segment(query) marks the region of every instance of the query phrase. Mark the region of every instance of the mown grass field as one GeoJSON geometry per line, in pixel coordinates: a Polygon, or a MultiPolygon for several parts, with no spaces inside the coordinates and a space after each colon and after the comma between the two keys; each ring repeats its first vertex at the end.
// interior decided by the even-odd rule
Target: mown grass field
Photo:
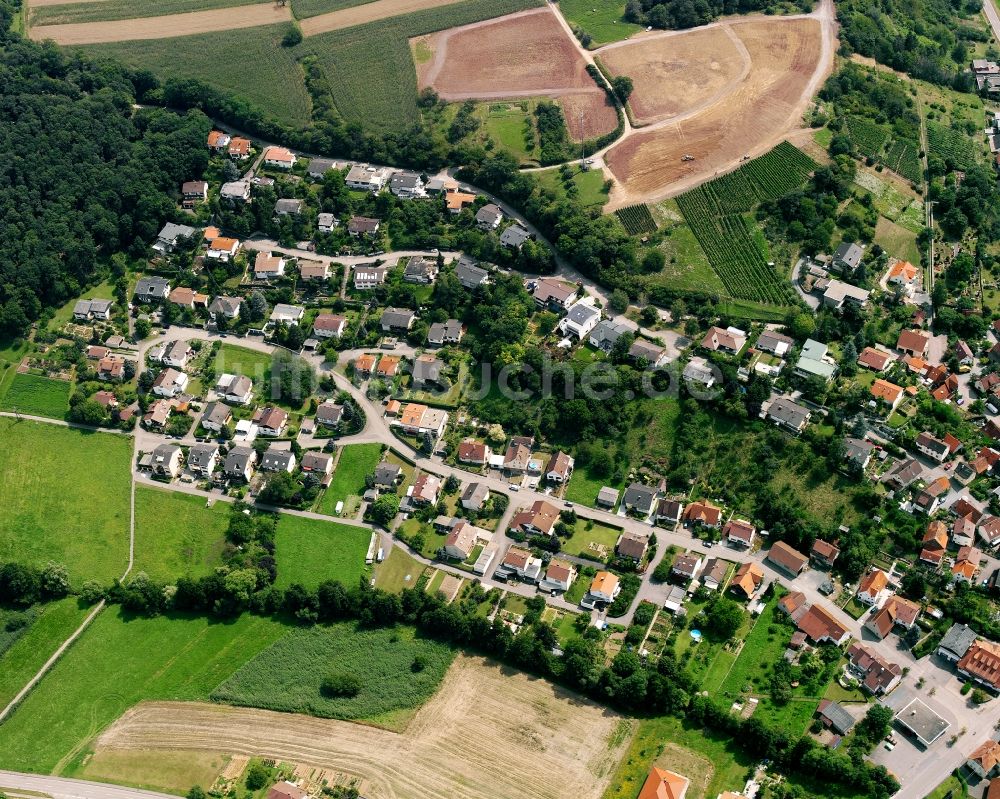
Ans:
{"type": "Polygon", "coordinates": [[[483,127],[485,134],[492,138],[494,142],[511,153],[521,161],[526,161],[536,156],[537,144],[534,123],[527,103],[494,104],[487,105],[483,127]],[[527,142],[531,143],[530,149],[527,142]]]}
{"type": "Polygon", "coordinates": [[[251,4],[255,0],[158,0],[154,4],[144,0],[100,0],[100,2],[81,2],[31,8],[30,13],[30,24],[34,26],[54,24],[98,22],[184,13],[251,4]]]}
{"type": "Polygon", "coordinates": [[[264,115],[293,126],[303,126],[310,118],[311,101],[305,88],[303,76],[292,49],[282,47],[280,42],[287,29],[286,25],[281,24],[172,38],[97,44],[75,48],[94,58],[111,57],[136,68],[148,68],[161,79],[195,79],[247,101],[264,115]]]}
{"type": "Polygon", "coordinates": [[[17,412],[21,414],[63,419],[68,411],[71,386],[69,382],[27,373],[13,375],[0,401],[0,409],[17,412]]]}
{"type": "MultiPolygon", "coordinates": [[[[574,171],[569,183],[576,186],[576,198],[584,207],[593,207],[600,209],[607,202],[608,194],[604,187],[605,179],[603,173],[599,170],[591,170],[584,172],[574,171]]],[[[563,180],[558,168],[535,173],[542,187],[551,189],[560,197],[567,196],[567,183],[563,180]]]]}
{"type": "Polygon", "coordinates": [[[198,577],[212,573],[215,566],[220,565],[230,510],[229,503],[218,503],[208,508],[204,498],[143,486],[136,486],[135,572],[144,572],[155,580],[169,583],[179,577],[198,577]]]}
{"type": "Polygon", "coordinates": [[[664,252],[666,262],[663,270],[646,278],[651,285],[662,285],[683,290],[701,291],[725,296],[727,292],[723,283],[710,264],[708,258],[688,224],[684,220],[675,199],[668,199],[651,206],[651,212],[658,225],[665,233],[662,241],[656,246],[664,252]]]}
{"type": "Polygon", "coordinates": [[[353,589],[365,572],[365,559],[372,531],[365,528],[283,514],[279,520],[276,539],[277,585],[282,588],[296,582],[312,588],[325,580],[334,579],[353,589]]]}
{"type": "Polygon", "coordinates": [[[542,5],[541,0],[466,0],[462,2],[310,37],[300,47],[305,51],[315,54],[330,84],[338,112],[348,121],[383,130],[404,130],[418,120],[416,73],[408,40],[414,37],[507,14],[542,5]]]}
{"type": "Polygon", "coordinates": [[[126,437],[104,433],[90,433],[43,423],[0,418],[0,501],[0,561],[14,560],[41,565],[53,560],[68,566],[72,583],[79,585],[89,578],[108,582],[124,570],[128,551],[131,440],[126,437]]]}
{"type": "Polygon", "coordinates": [[[246,615],[235,621],[219,622],[201,618],[171,616],[126,619],[116,607],[103,612],[0,729],[0,762],[14,770],[76,775],[89,752],[88,743],[133,704],[146,699],[207,700],[212,690],[250,659],[289,631],[287,627],[269,619],[246,615]]]}
{"type": "Polygon", "coordinates": [[[381,444],[356,444],[345,446],[342,450],[330,485],[326,490],[320,500],[318,512],[333,516],[338,502],[344,502],[344,514],[352,507],[356,507],[356,502],[365,492],[365,477],[374,471],[381,459],[381,444]]]}
{"type": "Polygon", "coordinates": [[[560,10],[567,19],[592,37],[594,46],[627,39],[633,34],[642,30],[642,26],[624,21],[625,3],[619,0],[560,0],[559,5],[560,10]]]}
{"type": "Polygon", "coordinates": [[[334,718],[376,720],[398,711],[417,707],[434,694],[456,652],[444,644],[417,636],[413,628],[363,629],[346,623],[293,631],[249,662],[212,693],[212,698],[226,703],[334,718]],[[321,681],[332,672],[354,675],[360,679],[360,689],[355,697],[326,697],[320,691],[321,681]],[[417,656],[423,660],[423,669],[415,671],[413,665],[417,656]]]}
{"type": "Polygon", "coordinates": [[[255,381],[255,386],[265,379],[272,366],[272,358],[270,354],[249,349],[230,344],[222,344],[214,357],[214,367],[217,374],[229,373],[245,375],[255,381]]]}
{"type": "Polygon", "coordinates": [[[31,625],[0,657],[0,707],[4,707],[35,674],[58,647],[79,626],[89,609],[80,606],[76,597],[68,597],[61,600],[44,605],[40,613],[31,625]]]}

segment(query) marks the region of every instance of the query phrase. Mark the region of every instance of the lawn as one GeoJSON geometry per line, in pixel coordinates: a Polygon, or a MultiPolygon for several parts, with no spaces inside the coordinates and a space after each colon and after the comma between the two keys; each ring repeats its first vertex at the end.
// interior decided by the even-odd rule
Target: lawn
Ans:
{"type": "Polygon", "coordinates": [[[583,575],[579,575],[574,581],[567,592],[563,596],[564,600],[572,605],[578,605],[587,592],[592,581],[592,577],[583,575]]]}
{"type": "Polygon", "coordinates": [[[118,20],[201,11],[247,4],[248,0],[159,0],[155,3],[151,3],[146,0],[101,0],[101,2],[73,3],[38,7],[31,10],[31,25],[40,25],[93,22],[118,20]]]}
{"type": "Polygon", "coordinates": [[[591,558],[603,562],[607,556],[603,557],[594,550],[587,547],[592,543],[605,547],[609,554],[613,552],[615,545],[622,531],[620,529],[587,519],[579,518],[574,528],[573,535],[562,543],[562,551],[568,554],[591,558]]]}
{"type": "MultiPolygon", "coordinates": [[[[580,171],[574,168],[570,181],[577,187],[576,200],[585,207],[601,208],[608,201],[608,193],[605,187],[605,179],[603,173],[599,170],[580,171]]],[[[554,168],[534,173],[541,187],[553,190],[559,197],[567,197],[566,184],[559,169],[554,168]]]]}
{"type": "Polygon", "coordinates": [[[927,795],[926,799],[944,799],[944,797],[952,797],[952,799],[959,799],[968,795],[965,785],[953,774],[927,795]]]}
{"type": "Polygon", "coordinates": [[[877,223],[875,241],[892,256],[903,259],[915,264],[920,265],[920,253],[917,243],[917,234],[905,228],[898,224],[880,216],[877,223]]]}
{"type": "Polygon", "coordinates": [[[256,388],[260,388],[270,372],[272,364],[272,358],[270,354],[256,351],[229,344],[222,344],[215,356],[214,368],[217,375],[228,373],[245,375],[253,380],[256,388]]]}
{"type": "Polygon", "coordinates": [[[245,615],[235,621],[219,622],[203,618],[168,616],[126,619],[118,607],[105,610],[0,729],[0,761],[9,769],[74,776],[87,757],[91,740],[132,705],[142,700],[207,700],[212,690],[258,653],[288,632],[288,627],[267,618],[245,615]]]}
{"type": "Polygon", "coordinates": [[[229,503],[217,503],[207,508],[205,498],[143,486],[136,486],[136,527],[134,572],[143,571],[156,581],[171,582],[182,576],[195,578],[210,574],[220,563],[230,511],[229,503]]]}
{"type": "Polygon", "coordinates": [[[296,582],[312,588],[326,580],[337,580],[347,587],[354,588],[365,573],[365,559],[372,533],[367,528],[282,514],[279,519],[276,541],[277,585],[282,588],[296,582]]]}
{"type": "MultiPolygon", "coordinates": [[[[92,299],[97,298],[114,299],[114,284],[109,281],[105,281],[96,286],[87,289],[55,311],[48,327],[52,330],[58,330],[73,319],[73,312],[76,302],[80,299],[92,299]]],[[[39,13],[43,11],[47,11],[49,7],[41,8],[32,13],[39,13]]],[[[73,5],[64,8],[78,8],[81,6],[73,5]]],[[[116,312],[113,307],[112,312],[116,312]]]]}
{"type": "Polygon", "coordinates": [[[330,626],[296,630],[276,642],[244,666],[212,693],[213,700],[234,704],[341,719],[391,720],[394,712],[418,707],[434,693],[453,659],[456,651],[445,644],[421,637],[410,627],[366,629],[347,622],[330,626]],[[332,674],[350,674],[361,680],[355,696],[325,696],[321,690],[322,680],[332,674]],[[422,668],[414,664],[417,657],[423,662],[422,668]]]}
{"type": "Polygon", "coordinates": [[[66,565],[75,586],[90,578],[108,582],[123,572],[127,561],[128,545],[131,440],[123,436],[79,431],[49,424],[0,418],[0,492],[0,562],[12,560],[41,565],[53,560],[66,565]]]}
{"type": "Polygon", "coordinates": [[[396,593],[400,592],[405,588],[412,588],[426,567],[410,555],[403,546],[393,546],[383,562],[375,567],[375,585],[380,589],[396,593]]]}
{"type": "Polygon", "coordinates": [[[596,505],[596,500],[598,493],[602,487],[608,486],[618,489],[622,488],[620,484],[616,484],[612,476],[600,477],[593,477],[586,468],[581,467],[574,470],[566,489],[566,499],[575,503],[584,504],[592,507],[596,505]]]}
{"type": "Polygon", "coordinates": [[[642,30],[642,26],[624,21],[625,3],[618,0],[560,0],[559,4],[560,10],[570,23],[574,24],[592,37],[594,46],[627,39],[633,34],[642,30]]]}
{"type": "Polygon", "coordinates": [[[112,58],[138,69],[149,69],[161,79],[197,79],[216,89],[246,101],[263,115],[288,125],[301,126],[309,121],[311,102],[306,90],[302,71],[296,61],[296,49],[281,47],[281,40],[289,26],[279,24],[172,38],[103,43],[76,48],[93,58],[112,58]]]}
{"type": "Polygon", "coordinates": [[[353,444],[342,448],[331,483],[319,500],[318,512],[333,516],[338,502],[344,502],[345,507],[342,515],[349,516],[366,490],[365,478],[375,470],[381,460],[382,448],[380,444],[353,444]]]}
{"type": "Polygon", "coordinates": [[[76,597],[69,597],[44,605],[32,624],[0,657],[0,707],[4,707],[31,678],[65,639],[79,626],[89,609],[80,606],[76,597]]]}
{"type": "Polygon", "coordinates": [[[666,261],[664,268],[658,273],[649,277],[650,283],[680,289],[707,291],[724,296],[728,293],[718,275],[711,266],[707,256],[690,227],[684,220],[673,198],[650,206],[650,211],[659,228],[664,231],[664,238],[657,248],[663,251],[666,261]]]}
{"type": "Polygon", "coordinates": [[[520,161],[527,161],[534,157],[537,151],[535,127],[529,108],[527,101],[518,103],[498,103],[488,104],[482,131],[499,146],[507,150],[520,161]]]}
{"type": "Polygon", "coordinates": [[[68,381],[57,380],[34,374],[15,374],[0,402],[0,409],[17,412],[21,414],[63,419],[69,410],[69,398],[71,391],[71,385],[68,381]]]}

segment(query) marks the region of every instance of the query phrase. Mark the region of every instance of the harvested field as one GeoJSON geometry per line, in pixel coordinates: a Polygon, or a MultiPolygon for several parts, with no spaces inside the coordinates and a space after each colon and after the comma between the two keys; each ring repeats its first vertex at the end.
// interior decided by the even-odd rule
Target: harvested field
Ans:
{"type": "Polygon", "coordinates": [[[614,108],[586,71],[586,63],[550,8],[537,8],[497,19],[443,31],[415,40],[412,44],[424,57],[417,60],[418,85],[422,89],[431,85],[446,100],[493,99],[542,96],[557,99],[563,107],[570,135],[577,140],[603,135],[616,128],[617,118],[614,108]]]}
{"type": "Polygon", "coordinates": [[[30,36],[37,40],[50,39],[61,45],[77,45],[97,43],[170,38],[204,33],[262,26],[280,22],[288,22],[292,19],[290,9],[269,2],[259,4],[179,14],[104,22],[61,24],[31,27],[30,36]]]}
{"type": "Polygon", "coordinates": [[[40,6],[35,3],[30,3],[29,26],[36,26],[73,23],[100,22],[187,13],[247,5],[256,0],[159,0],[155,3],[151,3],[146,0],[93,0],[88,2],[40,6]]]}
{"type": "Polygon", "coordinates": [[[28,0],[30,1],[24,4],[34,8],[60,5],[81,4],[88,4],[102,2],[105,0],[28,0]]]}
{"type": "Polygon", "coordinates": [[[666,120],[647,131],[637,133],[607,151],[604,162],[618,181],[610,202],[612,208],[641,201],[675,195],[738,164],[744,155],[755,156],[776,145],[798,122],[804,106],[826,68],[821,26],[818,19],[800,17],[728,23],[748,52],[752,64],[746,78],[720,102],[676,121],[666,120]],[[694,160],[682,161],[683,155],[692,155],[694,160]]]}
{"type": "Polygon", "coordinates": [[[707,107],[733,91],[746,76],[751,66],[749,56],[743,44],[729,26],[719,26],[688,32],[673,32],[646,38],[624,45],[613,45],[600,51],[600,60],[613,75],[627,75],[632,78],[635,88],[630,98],[630,106],[635,124],[641,125],[707,107]]]}
{"type": "Polygon", "coordinates": [[[522,799],[529,796],[550,799],[598,799],[605,790],[631,735],[622,735],[623,718],[548,683],[478,658],[459,656],[437,695],[419,711],[404,734],[349,723],[266,711],[238,709],[199,703],[149,702],[134,706],[98,739],[96,751],[181,749],[259,756],[335,769],[366,781],[366,794],[374,799],[522,799]]]}
{"type": "Polygon", "coordinates": [[[453,4],[461,0],[376,0],[360,5],[310,17],[300,23],[304,35],[309,36],[347,28],[383,19],[453,4]]]}

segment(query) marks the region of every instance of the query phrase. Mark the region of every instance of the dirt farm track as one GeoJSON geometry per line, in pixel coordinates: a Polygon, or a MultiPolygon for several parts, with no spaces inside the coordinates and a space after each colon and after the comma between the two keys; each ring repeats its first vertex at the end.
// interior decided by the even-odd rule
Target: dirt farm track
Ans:
{"type": "Polygon", "coordinates": [[[173,750],[221,752],[232,755],[258,755],[290,762],[330,768],[364,780],[364,795],[377,799],[600,799],[628,742],[626,719],[546,683],[478,658],[458,656],[436,696],[421,709],[402,735],[353,723],[201,703],[149,702],[133,707],[98,739],[95,750],[147,750],[152,753],[173,750]]]}

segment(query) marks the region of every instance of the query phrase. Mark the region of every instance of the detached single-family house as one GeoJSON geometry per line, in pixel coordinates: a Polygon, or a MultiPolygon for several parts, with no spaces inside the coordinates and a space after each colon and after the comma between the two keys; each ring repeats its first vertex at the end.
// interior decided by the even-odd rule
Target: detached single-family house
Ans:
{"type": "Polygon", "coordinates": [[[277,146],[270,146],[265,149],[263,158],[265,166],[283,169],[290,169],[295,165],[297,158],[294,153],[286,148],[277,146]]]}
{"type": "Polygon", "coordinates": [[[896,349],[908,355],[922,358],[926,355],[929,344],[930,338],[929,334],[920,330],[913,330],[905,329],[901,331],[897,340],[896,349]]]}
{"type": "Polygon", "coordinates": [[[630,328],[626,325],[609,320],[602,320],[596,324],[589,337],[589,343],[593,346],[607,353],[611,352],[616,342],[624,335],[631,332],[630,328]]]}
{"type": "Polygon", "coordinates": [[[500,225],[503,219],[503,212],[497,205],[490,203],[481,207],[475,215],[476,224],[479,229],[485,231],[489,231],[496,230],[500,225]]]}
{"type": "Polygon", "coordinates": [[[532,234],[518,223],[515,223],[503,231],[500,236],[500,245],[513,249],[520,249],[528,239],[533,238],[532,234]]]}
{"type": "Polygon", "coordinates": [[[247,482],[253,477],[258,457],[256,452],[252,447],[238,446],[230,450],[226,457],[223,469],[226,476],[231,479],[240,479],[247,482]]]}
{"type": "Polygon", "coordinates": [[[816,644],[828,642],[838,646],[845,642],[850,635],[849,630],[840,623],[826,610],[818,604],[813,604],[804,613],[792,615],[798,615],[796,622],[798,629],[816,644]]]}
{"type": "Polygon", "coordinates": [[[180,372],[172,368],[166,368],[161,371],[152,384],[152,392],[160,397],[172,398],[185,391],[189,382],[188,377],[184,372],[180,372]]]}
{"type": "Polygon", "coordinates": [[[788,336],[783,334],[768,330],[764,330],[758,338],[755,347],[757,350],[769,353],[778,357],[782,357],[791,350],[794,345],[794,340],[788,336]]]}
{"type": "Polygon", "coordinates": [[[305,311],[304,307],[282,303],[277,303],[272,310],[269,318],[270,322],[285,326],[300,323],[304,317],[305,311]]]}
{"type": "Polygon", "coordinates": [[[636,338],[631,345],[628,352],[629,357],[634,361],[639,364],[645,363],[649,368],[659,368],[665,365],[668,359],[668,354],[666,349],[642,338],[636,338]]]}
{"type": "Polygon", "coordinates": [[[902,399],[904,392],[903,388],[886,380],[879,378],[874,381],[870,389],[870,392],[875,401],[884,403],[890,410],[894,410],[902,399]]]}
{"type": "Polygon", "coordinates": [[[417,357],[414,362],[412,373],[413,387],[419,389],[435,388],[441,386],[442,375],[446,364],[432,355],[425,354],[417,357]]]}
{"type": "Polygon", "coordinates": [[[808,338],[803,346],[798,360],[795,367],[795,374],[803,378],[818,377],[826,381],[832,380],[837,371],[836,365],[827,353],[829,349],[827,345],[808,338]]]}
{"type": "Polygon", "coordinates": [[[487,484],[474,482],[468,484],[463,491],[460,498],[461,505],[464,509],[476,512],[481,510],[489,498],[489,490],[487,484]]]}
{"type": "Polygon", "coordinates": [[[223,183],[220,189],[220,199],[232,202],[249,202],[251,198],[251,185],[250,181],[244,180],[237,180],[223,183]]]}
{"type": "Polygon", "coordinates": [[[912,296],[918,286],[918,281],[919,271],[914,265],[907,261],[898,261],[889,268],[886,279],[887,285],[892,286],[898,286],[906,296],[912,296]]]}
{"type": "Polygon", "coordinates": [[[718,558],[709,558],[705,564],[701,574],[701,583],[707,590],[718,591],[723,587],[728,571],[729,566],[728,562],[718,558]]]}
{"type": "Polygon", "coordinates": [[[377,234],[380,228],[380,220],[372,218],[358,216],[354,216],[349,220],[347,228],[349,233],[352,237],[373,236],[377,234]]]}
{"type": "Polygon", "coordinates": [[[956,667],[960,675],[986,689],[994,694],[1000,693],[1000,644],[983,639],[977,639],[968,649],[961,659],[957,662],[956,667]]]}
{"type": "Polygon", "coordinates": [[[383,332],[388,333],[404,333],[411,328],[416,317],[415,313],[409,309],[389,307],[384,310],[380,318],[380,327],[383,332]]]}
{"type": "Polygon", "coordinates": [[[215,386],[216,393],[225,401],[232,404],[245,405],[249,404],[252,398],[253,388],[253,383],[251,379],[243,375],[224,373],[219,377],[215,386]]]}
{"type": "Polygon", "coordinates": [[[540,278],[536,281],[533,293],[533,297],[537,305],[541,308],[547,307],[551,310],[560,312],[569,308],[577,294],[577,286],[553,278],[540,278]]]}
{"type": "Polygon", "coordinates": [[[204,181],[187,181],[182,184],[181,191],[183,207],[193,207],[196,203],[206,201],[208,193],[208,184],[204,181]]]}
{"type": "Polygon", "coordinates": [[[254,269],[254,276],[256,280],[271,280],[280,278],[284,276],[286,264],[285,259],[272,253],[258,252],[255,258],[254,269]]]}
{"type": "Polygon", "coordinates": [[[839,547],[834,544],[821,539],[816,539],[810,551],[810,556],[813,563],[821,568],[828,569],[832,568],[840,553],[839,547]]]}
{"type": "Polygon", "coordinates": [[[747,336],[746,332],[733,326],[726,329],[713,326],[708,331],[702,340],[701,347],[713,352],[722,352],[730,354],[738,354],[746,344],[747,336]]]}
{"type": "Polygon", "coordinates": [[[844,274],[853,274],[860,264],[864,253],[863,249],[858,245],[852,242],[843,242],[835,252],[832,261],[832,266],[844,274]]]}
{"type": "Polygon", "coordinates": [[[696,527],[705,527],[711,529],[719,528],[723,509],[706,500],[700,500],[689,503],[682,513],[685,524],[696,527]]]}
{"type": "Polygon", "coordinates": [[[895,360],[894,356],[890,353],[871,347],[865,347],[859,355],[857,363],[863,367],[877,372],[881,372],[885,370],[889,364],[895,360]]]}
{"type": "Polygon", "coordinates": [[[140,303],[153,303],[165,300],[168,296],[171,289],[170,283],[164,278],[156,276],[150,277],[142,277],[137,282],[134,294],[140,303]]]}
{"type": "Polygon", "coordinates": [[[591,608],[597,603],[611,604],[616,599],[621,589],[619,578],[611,572],[605,571],[599,571],[592,580],[588,594],[583,601],[589,601],[591,608]]]}
{"type": "Polygon", "coordinates": [[[618,538],[615,549],[617,556],[622,559],[640,563],[648,550],[649,544],[649,537],[632,531],[625,531],[618,538]]]}
{"type": "Polygon", "coordinates": [[[557,484],[563,484],[567,482],[572,475],[575,461],[571,456],[564,452],[558,451],[551,456],[544,470],[544,476],[547,481],[557,484]]]}
{"type": "Polygon", "coordinates": [[[426,285],[434,283],[439,273],[439,268],[436,262],[432,259],[420,257],[411,257],[404,268],[403,277],[404,282],[422,285],[426,285]]]}
{"type": "Polygon", "coordinates": [[[374,484],[376,488],[385,489],[395,489],[398,483],[403,477],[403,472],[399,465],[383,462],[376,467],[374,474],[374,484]]]}
{"type": "Polygon", "coordinates": [[[193,355],[194,351],[187,341],[179,340],[172,340],[166,348],[162,361],[164,364],[179,369],[183,369],[187,364],[193,355]]]}
{"type": "Polygon", "coordinates": [[[553,557],[549,564],[544,577],[539,584],[539,588],[543,590],[567,592],[576,578],[577,570],[573,564],[553,557]]]}
{"type": "Polygon", "coordinates": [[[194,445],[189,449],[187,463],[189,470],[198,474],[205,476],[209,476],[214,472],[219,460],[220,449],[218,445],[214,443],[199,443],[194,445]]]}
{"type": "Polygon", "coordinates": [[[281,198],[276,201],[273,210],[275,217],[282,216],[298,216],[302,214],[305,206],[304,200],[291,198],[281,198]]]}
{"type": "Polygon", "coordinates": [[[530,550],[516,545],[511,545],[508,549],[496,572],[499,572],[494,576],[505,577],[515,576],[519,579],[531,582],[536,582],[543,566],[542,560],[532,554],[530,550]]]}
{"type": "Polygon", "coordinates": [[[467,463],[479,466],[484,466],[488,462],[490,454],[490,449],[488,445],[471,439],[460,442],[457,451],[457,458],[460,463],[467,463]]]}
{"type": "Polygon", "coordinates": [[[861,581],[855,596],[858,602],[870,607],[879,607],[889,592],[889,578],[885,572],[877,568],[872,568],[861,581]]]}
{"type": "Polygon", "coordinates": [[[467,207],[473,204],[476,199],[476,195],[470,193],[455,191],[445,193],[445,205],[446,209],[450,215],[455,216],[461,213],[467,207]]]}
{"type": "Polygon", "coordinates": [[[229,407],[220,402],[211,402],[206,405],[203,411],[201,421],[201,425],[206,429],[215,432],[219,432],[228,425],[232,418],[232,412],[229,407]]]}
{"type": "Polygon", "coordinates": [[[198,292],[189,287],[177,287],[172,290],[168,296],[168,300],[173,304],[193,310],[196,306],[207,307],[209,296],[198,292]]]}
{"type": "Polygon", "coordinates": [[[231,138],[227,148],[228,156],[235,160],[244,160],[250,157],[252,146],[252,142],[246,138],[235,136],[231,138]]]}
{"type": "Polygon", "coordinates": [[[459,261],[455,268],[456,276],[463,288],[470,289],[474,289],[488,282],[489,278],[489,271],[479,266],[464,255],[459,261]]]}
{"type": "Polygon", "coordinates": [[[951,452],[947,443],[934,437],[930,432],[924,431],[918,435],[915,441],[915,446],[917,450],[926,456],[939,463],[945,460],[951,452]]]}
{"type": "Polygon", "coordinates": [[[231,139],[230,135],[220,131],[213,130],[208,134],[207,141],[207,145],[209,149],[216,153],[224,151],[228,146],[231,139]]]}
{"type": "Polygon", "coordinates": [[[112,300],[94,298],[90,299],[79,300],[75,303],[73,313],[74,319],[79,321],[102,320],[109,320],[111,316],[112,300]]]}
{"type": "Polygon", "coordinates": [[[726,524],[723,529],[723,536],[728,542],[741,547],[748,548],[752,547],[755,539],[756,529],[754,525],[747,521],[735,518],[731,518],[726,524]]]}
{"type": "Polygon", "coordinates": [[[873,455],[875,449],[875,445],[866,440],[850,437],[846,437],[844,441],[845,447],[845,459],[851,464],[862,471],[866,470],[873,455]]]}
{"type": "Polygon", "coordinates": [[[171,223],[166,223],[158,234],[157,239],[152,245],[152,249],[158,253],[165,254],[172,252],[182,240],[191,239],[196,235],[197,231],[193,227],[171,223]]]}
{"type": "Polygon", "coordinates": [[[331,475],[333,468],[333,458],[331,454],[312,450],[303,453],[300,466],[303,472],[319,476],[325,478],[331,475]]]}
{"type": "Polygon", "coordinates": [[[786,397],[779,397],[770,404],[767,410],[767,419],[786,431],[798,435],[807,425],[811,416],[809,409],[786,397]]]}
{"type": "Polygon", "coordinates": [[[1000,743],[992,739],[987,739],[971,753],[965,763],[967,768],[981,779],[991,779],[1000,774],[1000,743]]]}
{"type": "Polygon", "coordinates": [[[206,258],[227,262],[234,258],[239,249],[239,242],[237,239],[228,237],[216,237],[209,242],[206,254],[206,258]]]}
{"type": "Polygon", "coordinates": [[[694,554],[682,554],[677,556],[672,565],[672,574],[673,574],[684,580],[693,580],[700,573],[703,563],[700,557],[694,554]]]}
{"type": "Polygon", "coordinates": [[[838,310],[842,309],[846,304],[852,304],[863,308],[868,302],[870,292],[837,279],[833,279],[828,282],[822,298],[823,304],[828,307],[838,310]]]}
{"type": "MultiPolygon", "coordinates": [[[[681,522],[685,508],[682,502],[675,499],[663,498],[657,503],[656,518],[657,523],[664,523],[674,526],[681,522]]],[[[616,493],[615,500],[617,500],[617,492],[616,493]]]]}
{"type": "Polygon", "coordinates": [[[410,403],[401,406],[398,424],[404,431],[412,435],[432,436],[435,441],[441,437],[447,425],[449,417],[447,412],[416,403],[410,403]]]}
{"type": "Polygon", "coordinates": [[[759,565],[753,562],[745,562],[740,565],[730,585],[731,590],[748,600],[754,597],[763,583],[764,577],[763,571],[759,565]]]}
{"type": "Polygon", "coordinates": [[[335,428],[340,425],[344,414],[344,406],[336,403],[328,399],[318,405],[316,412],[316,423],[327,428],[335,428]]]}
{"type": "Polygon", "coordinates": [[[884,639],[896,626],[905,630],[911,628],[916,622],[920,613],[920,606],[902,597],[893,595],[886,600],[881,609],[874,613],[864,627],[880,639],[884,639]]]}
{"type": "Polygon", "coordinates": [[[313,325],[313,335],[318,338],[340,338],[345,330],[347,323],[346,317],[342,315],[326,313],[320,313],[315,319],[313,325]]]}
{"type": "Polygon", "coordinates": [[[221,317],[230,320],[238,318],[240,314],[240,308],[243,300],[239,297],[221,295],[216,297],[208,307],[209,313],[213,320],[221,317]]]}
{"type": "Polygon", "coordinates": [[[424,183],[419,174],[411,172],[404,171],[394,173],[390,179],[390,192],[401,199],[409,199],[422,198],[427,196],[424,183]]]}
{"type": "Polygon", "coordinates": [[[808,564],[808,558],[801,553],[782,541],[777,541],[769,549],[766,560],[780,570],[793,577],[798,576],[808,564]]]}
{"type": "Polygon", "coordinates": [[[320,233],[329,233],[339,226],[339,221],[333,213],[324,212],[317,215],[317,228],[320,233]]]}
{"type": "Polygon", "coordinates": [[[460,343],[466,330],[460,321],[454,319],[450,319],[445,322],[437,322],[430,325],[428,331],[428,344],[435,346],[441,346],[460,343]]]}
{"type": "Polygon", "coordinates": [[[559,321],[558,329],[567,335],[574,335],[580,341],[585,340],[601,319],[601,311],[594,307],[588,299],[584,299],[573,304],[568,310],[567,315],[559,321]]]}
{"type": "Polygon", "coordinates": [[[153,449],[151,465],[153,473],[157,475],[172,478],[176,477],[180,474],[182,459],[182,452],[179,446],[171,444],[162,444],[153,449]]]}
{"type": "Polygon", "coordinates": [[[330,275],[330,268],[329,263],[319,261],[303,260],[299,259],[298,264],[299,276],[302,281],[321,281],[329,279],[330,275]]]}
{"type": "Polygon", "coordinates": [[[353,165],[345,178],[345,182],[348,188],[376,193],[384,187],[389,176],[385,169],[362,165],[353,165]]]}
{"type": "Polygon", "coordinates": [[[162,430],[168,422],[171,412],[171,404],[164,399],[160,399],[153,402],[147,407],[147,411],[143,417],[143,425],[149,429],[162,430]]]}
{"type": "Polygon", "coordinates": [[[902,677],[902,670],[898,664],[891,663],[874,651],[860,642],[856,642],[848,648],[848,670],[856,676],[868,692],[876,696],[886,695],[892,691],[899,683],[902,677]]]}
{"type": "Polygon", "coordinates": [[[388,267],[380,266],[369,265],[365,266],[354,266],[353,279],[354,288],[358,290],[370,290],[382,285],[385,283],[388,271],[388,267]]]}
{"type": "Polygon", "coordinates": [[[509,525],[509,530],[529,536],[538,535],[552,535],[554,527],[559,518],[558,508],[545,500],[537,500],[528,508],[523,509],[514,514],[509,525]]]}
{"type": "Polygon", "coordinates": [[[258,426],[260,434],[267,436],[280,436],[284,431],[288,421],[288,414],[280,408],[273,406],[266,406],[257,410],[252,417],[252,421],[258,426]]]}
{"type": "Polygon", "coordinates": [[[657,489],[640,483],[633,483],[625,490],[622,502],[622,508],[626,511],[635,513],[641,516],[648,516],[653,512],[657,498],[657,489]]]}
{"type": "Polygon", "coordinates": [[[295,470],[296,458],[290,449],[280,447],[275,444],[271,444],[265,452],[260,463],[260,468],[262,471],[291,473],[295,470]]]}

